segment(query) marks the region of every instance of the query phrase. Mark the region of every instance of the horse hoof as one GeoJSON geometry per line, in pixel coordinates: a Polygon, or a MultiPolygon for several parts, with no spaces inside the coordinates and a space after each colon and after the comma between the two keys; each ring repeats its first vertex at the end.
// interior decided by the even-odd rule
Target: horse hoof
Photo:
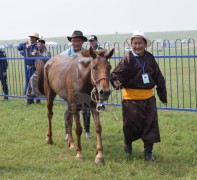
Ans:
{"type": "Polygon", "coordinates": [[[71,150],[75,149],[75,146],[72,142],[69,146],[70,151],[71,150]]]}
{"type": "Polygon", "coordinates": [[[47,136],[46,140],[47,144],[53,144],[53,142],[52,138],[48,138],[47,136]]]}
{"type": "Polygon", "coordinates": [[[82,155],[76,155],[76,160],[83,160],[83,159],[82,155]]]}
{"type": "Polygon", "coordinates": [[[103,165],[104,163],[104,158],[102,158],[96,157],[95,159],[95,163],[99,165],[103,165]]]}

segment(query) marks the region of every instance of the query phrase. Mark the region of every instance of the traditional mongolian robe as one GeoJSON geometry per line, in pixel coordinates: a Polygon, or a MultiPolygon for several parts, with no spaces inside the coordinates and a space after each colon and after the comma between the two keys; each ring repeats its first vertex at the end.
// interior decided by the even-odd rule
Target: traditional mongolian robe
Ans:
{"type": "Polygon", "coordinates": [[[159,131],[157,111],[156,104],[156,100],[153,94],[153,89],[156,85],[157,94],[159,98],[163,103],[167,103],[167,93],[166,89],[165,80],[163,76],[155,59],[151,53],[146,51],[142,57],[136,56],[131,52],[121,60],[114,70],[111,75],[111,82],[114,87],[114,81],[119,80],[122,85],[122,93],[123,99],[122,103],[123,115],[123,130],[125,139],[125,143],[128,144],[136,140],[141,138],[144,143],[154,143],[160,141],[160,135],[159,131]]]}

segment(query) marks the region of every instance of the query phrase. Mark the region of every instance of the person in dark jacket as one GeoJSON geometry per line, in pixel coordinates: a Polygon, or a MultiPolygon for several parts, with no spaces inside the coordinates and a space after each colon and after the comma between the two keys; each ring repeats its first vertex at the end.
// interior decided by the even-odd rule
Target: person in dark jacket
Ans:
{"type": "Polygon", "coordinates": [[[114,88],[118,89],[122,89],[122,93],[123,99],[122,103],[123,117],[124,146],[125,153],[132,154],[132,142],[139,139],[142,139],[144,146],[144,161],[155,161],[155,158],[152,153],[154,143],[160,142],[160,135],[158,123],[158,117],[157,113],[156,100],[153,94],[153,89],[156,85],[157,94],[161,102],[165,104],[167,103],[167,93],[166,89],[165,80],[153,55],[146,50],[147,47],[151,45],[151,41],[145,37],[144,33],[140,31],[135,31],[131,38],[127,39],[127,40],[131,46],[131,50],[120,62],[113,71],[111,75],[111,82],[114,88]]]}
{"type": "MultiPolygon", "coordinates": [[[[39,38],[39,34],[37,33],[31,33],[33,34],[29,35],[31,44],[27,43],[29,42],[20,43],[18,47],[19,52],[20,50],[21,55],[25,57],[24,63],[25,69],[25,77],[26,81],[25,83],[24,94],[26,94],[27,89],[30,78],[34,73],[36,69],[35,68],[35,59],[30,59],[26,58],[27,57],[33,57],[33,54],[35,50],[38,50],[37,45],[37,41],[39,38]]],[[[33,103],[33,100],[31,99],[27,99],[27,104],[29,104],[33,103]]]]}
{"type": "Polygon", "coordinates": [[[100,45],[99,45],[97,36],[93,35],[92,34],[89,38],[90,45],[94,50],[99,51],[103,49],[100,45]]]}
{"type": "Polygon", "coordinates": [[[6,95],[8,95],[8,91],[7,78],[7,72],[8,64],[6,56],[5,51],[4,51],[0,49],[0,79],[2,86],[3,91],[6,96],[4,96],[4,100],[8,100],[8,96],[6,95]]]}

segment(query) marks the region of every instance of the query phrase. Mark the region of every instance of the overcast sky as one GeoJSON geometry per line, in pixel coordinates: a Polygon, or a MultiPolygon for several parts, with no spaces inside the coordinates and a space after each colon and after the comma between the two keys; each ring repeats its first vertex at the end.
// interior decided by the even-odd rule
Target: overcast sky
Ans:
{"type": "Polygon", "coordinates": [[[33,32],[37,32],[44,37],[49,37],[70,36],[74,30],[79,30],[83,31],[84,35],[97,34],[95,35],[108,34],[114,34],[115,32],[124,33],[131,33],[137,30],[141,30],[145,32],[171,31],[188,30],[197,30],[197,0],[126,0],[35,0],[31,1],[27,0],[1,0],[0,7],[0,40],[24,39],[33,32]]]}

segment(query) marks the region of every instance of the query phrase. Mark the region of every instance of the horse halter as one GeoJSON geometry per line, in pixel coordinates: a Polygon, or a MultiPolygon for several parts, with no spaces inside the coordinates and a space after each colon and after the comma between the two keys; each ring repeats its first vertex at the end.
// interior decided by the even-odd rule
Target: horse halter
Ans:
{"type": "Polygon", "coordinates": [[[97,89],[96,84],[100,82],[100,81],[105,79],[106,80],[109,82],[109,79],[106,77],[101,77],[96,80],[94,79],[92,71],[92,67],[91,70],[91,79],[93,83],[93,87],[94,86],[91,92],[91,100],[97,104],[96,109],[98,112],[102,112],[105,111],[105,107],[98,97],[99,97],[97,89]]]}
{"type": "MultiPolygon", "coordinates": [[[[92,80],[94,84],[93,83],[94,87],[95,87],[97,83],[104,79],[108,81],[109,83],[109,79],[106,77],[101,77],[96,80],[94,79],[92,71],[92,67],[91,69],[91,80],[92,80]]],[[[91,62],[92,64],[92,61],[91,62]]]]}

